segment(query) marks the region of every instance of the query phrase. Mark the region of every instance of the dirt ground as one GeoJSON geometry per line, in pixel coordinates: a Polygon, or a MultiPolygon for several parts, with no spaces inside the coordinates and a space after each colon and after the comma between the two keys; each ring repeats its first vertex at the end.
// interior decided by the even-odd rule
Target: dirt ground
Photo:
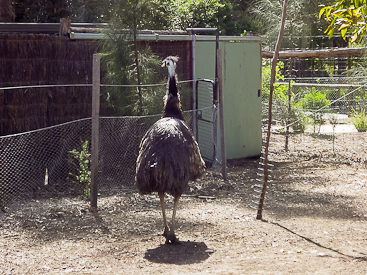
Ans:
{"type": "MultiPolygon", "coordinates": [[[[271,152],[273,182],[268,186],[262,220],[256,219],[257,198],[259,171],[259,159],[228,161],[228,181],[224,182],[217,170],[208,170],[200,180],[191,183],[187,194],[181,198],[177,215],[178,226],[177,235],[182,243],[178,245],[164,245],[163,228],[159,200],[156,195],[140,196],[135,189],[126,187],[101,193],[98,211],[90,211],[88,202],[78,197],[48,198],[35,198],[31,200],[15,201],[0,215],[0,274],[229,274],[367,274],[367,199],[366,134],[354,133],[337,136],[334,140],[334,151],[332,137],[327,135],[318,136],[306,135],[291,137],[288,152],[284,152],[284,136],[273,136],[271,152]]],[[[167,196],[167,209],[172,210],[172,198],[167,196]]]]}

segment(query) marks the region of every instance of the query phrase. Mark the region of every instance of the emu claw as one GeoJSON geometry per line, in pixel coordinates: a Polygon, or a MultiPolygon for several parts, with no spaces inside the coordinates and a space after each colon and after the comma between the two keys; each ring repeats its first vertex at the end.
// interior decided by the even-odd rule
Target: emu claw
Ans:
{"type": "Polygon", "coordinates": [[[182,243],[176,238],[172,240],[168,239],[167,238],[165,244],[172,244],[177,245],[182,243]]]}
{"type": "Polygon", "coordinates": [[[181,243],[177,238],[175,235],[176,234],[172,231],[168,231],[167,233],[166,229],[162,235],[166,238],[166,240],[165,244],[179,244],[181,243]]]}

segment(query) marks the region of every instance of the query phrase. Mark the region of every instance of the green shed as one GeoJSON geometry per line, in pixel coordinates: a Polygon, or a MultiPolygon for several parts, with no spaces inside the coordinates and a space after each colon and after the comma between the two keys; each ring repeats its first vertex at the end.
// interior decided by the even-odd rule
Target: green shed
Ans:
{"type": "MultiPolygon", "coordinates": [[[[222,49],[223,85],[224,123],[225,131],[226,159],[232,159],[259,156],[262,148],[261,95],[261,37],[256,36],[236,37],[219,37],[219,49],[222,49]]],[[[194,78],[204,78],[215,79],[215,36],[196,36],[193,42],[195,44],[194,65],[194,78]]],[[[203,134],[198,126],[198,141],[203,134]]],[[[218,159],[220,159],[220,141],[218,143],[218,159]]],[[[219,140],[219,130],[218,132],[218,142],[219,140]]]]}

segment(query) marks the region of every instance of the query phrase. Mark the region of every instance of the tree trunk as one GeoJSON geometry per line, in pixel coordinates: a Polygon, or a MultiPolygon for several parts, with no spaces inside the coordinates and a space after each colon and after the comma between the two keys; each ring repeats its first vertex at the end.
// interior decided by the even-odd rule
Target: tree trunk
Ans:
{"type": "Polygon", "coordinates": [[[263,163],[264,179],[262,191],[261,191],[256,219],[262,219],[262,211],[268,180],[269,174],[268,167],[268,163],[269,147],[271,131],[272,117],[272,99],[273,95],[275,78],[277,61],[279,57],[279,52],[284,31],[284,27],[288,0],[284,0],[283,5],[282,17],[281,21],[281,25],[278,37],[276,44],[274,55],[272,61],[271,73],[270,88],[268,114],[268,126],[266,140],[265,145],[265,149],[263,163]]]}

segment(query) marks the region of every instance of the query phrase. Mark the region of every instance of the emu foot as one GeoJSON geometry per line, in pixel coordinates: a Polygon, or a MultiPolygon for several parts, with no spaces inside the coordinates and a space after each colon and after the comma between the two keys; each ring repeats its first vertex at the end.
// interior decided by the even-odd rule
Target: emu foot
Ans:
{"type": "Polygon", "coordinates": [[[175,235],[176,234],[172,231],[168,231],[167,233],[166,229],[162,235],[166,238],[166,240],[165,244],[179,244],[181,243],[177,238],[175,235]]]}
{"type": "Polygon", "coordinates": [[[179,239],[175,237],[174,239],[168,239],[166,236],[166,240],[165,244],[172,244],[177,245],[182,243],[178,240],[179,239]]]}

